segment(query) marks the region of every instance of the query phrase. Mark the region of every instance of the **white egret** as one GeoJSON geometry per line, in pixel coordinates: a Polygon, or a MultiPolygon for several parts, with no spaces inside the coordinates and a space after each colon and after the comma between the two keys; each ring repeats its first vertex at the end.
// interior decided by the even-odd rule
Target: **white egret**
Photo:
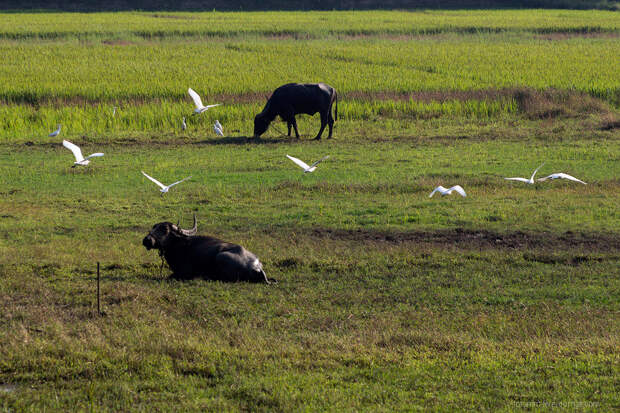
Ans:
{"type": "Polygon", "coordinates": [[[506,180],[510,180],[524,182],[530,184],[535,184],[534,177],[539,169],[545,164],[543,163],[535,170],[529,179],[525,178],[518,177],[504,178],[506,180]]]}
{"type": "Polygon", "coordinates": [[[141,171],[143,175],[156,184],[161,188],[160,191],[161,193],[162,191],[162,195],[168,192],[171,187],[191,178],[191,176],[190,176],[166,186],[159,181],[145,173],[145,172],[141,171]]]}
{"type": "Polygon", "coordinates": [[[115,107],[117,106],[113,107],[113,112],[112,116],[115,117],[116,113],[116,111],[117,107],[115,107]]]}
{"type": "Polygon", "coordinates": [[[316,170],[316,168],[318,164],[324,160],[329,158],[329,155],[324,157],[310,165],[308,165],[304,162],[299,159],[296,158],[288,155],[285,156],[295,163],[303,169],[304,169],[304,173],[314,172],[312,171],[316,170]]]}
{"type": "Polygon", "coordinates": [[[213,126],[214,132],[218,135],[223,137],[224,135],[223,131],[220,126],[219,128],[218,125],[219,121],[218,123],[214,124],[213,126]]]}
{"type": "Polygon", "coordinates": [[[182,119],[182,130],[185,131],[187,127],[186,120],[186,119],[184,116],[182,119]]]}
{"type": "Polygon", "coordinates": [[[536,180],[540,182],[542,181],[560,179],[565,179],[581,183],[585,185],[587,184],[587,183],[572,176],[564,173],[555,173],[548,176],[541,178],[540,178],[536,180]]]}
{"type": "Polygon", "coordinates": [[[437,192],[438,192],[443,196],[447,195],[451,195],[453,191],[455,191],[463,197],[467,196],[463,188],[459,185],[455,185],[455,186],[446,189],[445,187],[441,186],[436,187],[429,196],[429,198],[434,196],[433,195],[437,192]]]}
{"type": "Polygon", "coordinates": [[[194,109],[194,114],[196,115],[208,110],[210,108],[215,107],[220,105],[222,104],[218,104],[208,105],[207,106],[203,105],[201,98],[193,89],[189,88],[188,91],[189,94],[193,100],[196,107],[195,111],[194,109]]]}
{"type": "Polygon", "coordinates": [[[61,126],[59,123],[57,129],[48,135],[50,137],[54,137],[58,136],[61,130],[61,126]]]}
{"type": "Polygon", "coordinates": [[[73,154],[76,160],[74,163],[73,167],[80,166],[85,166],[89,164],[89,159],[95,157],[100,157],[105,155],[102,153],[94,153],[84,158],[82,154],[81,149],[76,145],[64,139],[62,143],[65,148],[70,150],[73,154]]]}

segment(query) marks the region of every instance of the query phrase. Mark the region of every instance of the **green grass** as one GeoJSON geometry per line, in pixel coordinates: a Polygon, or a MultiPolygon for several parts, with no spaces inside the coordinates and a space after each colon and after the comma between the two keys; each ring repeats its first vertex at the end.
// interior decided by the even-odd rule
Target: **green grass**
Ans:
{"type": "Polygon", "coordinates": [[[74,13],[5,13],[0,25],[1,37],[11,39],[46,39],[85,38],[105,36],[154,38],[169,37],[198,37],[252,35],[318,37],[333,35],[357,35],[467,33],[515,31],[527,31],[543,33],[564,32],[617,32],[620,28],[620,23],[616,13],[604,11],[546,10],[479,10],[435,11],[428,10],[414,12],[386,11],[272,12],[203,12],[199,13],[173,12],[74,13]]]}
{"type": "Polygon", "coordinates": [[[268,93],[283,83],[302,79],[309,82],[324,80],[342,93],[358,92],[394,92],[483,90],[501,88],[532,87],[538,89],[555,88],[582,91],[618,104],[620,84],[617,74],[616,56],[620,53],[620,44],[615,37],[578,38],[559,41],[535,39],[530,35],[501,34],[496,36],[482,35],[393,39],[369,38],[335,41],[331,39],[300,40],[238,39],[219,41],[186,41],[169,40],[150,42],[142,40],[128,44],[85,43],[77,41],[63,41],[47,43],[6,41],[0,43],[0,53],[8,58],[0,69],[1,101],[38,105],[56,101],[63,103],[134,101],[168,99],[187,101],[187,87],[193,87],[205,98],[215,95],[235,96],[251,93],[268,93]]]}
{"type": "MultiPolygon", "coordinates": [[[[575,403],[589,410],[605,409],[618,402],[613,389],[617,385],[618,277],[618,142],[603,138],[563,140],[553,135],[538,139],[486,141],[482,133],[457,141],[395,138],[379,142],[339,132],[338,139],[322,143],[268,139],[265,144],[246,143],[216,144],[217,139],[191,136],[186,144],[84,144],[84,151],[101,150],[107,154],[86,169],[72,170],[70,152],[59,146],[4,146],[0,171],[3,199],[0,246],[3,252],[1,295],[3,304],[2,381],[17,385],[17,392],[1,395],[7,408],[64,410],[70,407],[122,410],[129,408],[266,410],[383,409],[388,410],[469,408],[518,410],[521,404],[539,401],[575,403]],[[186,224],[194,211],[200,217],[200,231],[243,244],[260,256],[269,275],[280,280],[277,286],[162,281],[157,256],[144,250],[139,242],[153,222],[181,219],[186,224]],[[431,241],[432,235],[456,229],[527,234],[548,239],[539,246],[506,247],[460,241],[431,241]],[[542,160],[548,162],[542,172],[565,170],[589,182],[588,186],[558,182],[532,187],[504,182],[502,176],[527,175],[542,160]],[[141,168],[165,181],[193,174],[193,178],[164,196],[138,172],[141,168]],[[307,176],[283,156],[289,153],[311,160],[328,152],[333,157],[307,176]],[[427,198],[435,184],[461,183],[469,193],[469,198],[427,198]],[[94,262],[102,261],[104,318],[94,315],[94,262]],[[390,242],[388,238],[429,230],[429,240],[390,242]],[[567,230],[588,241],[571,246],[562,239],[567,230]],[[315,230],[346,231],[329,236],[315,230]],[[371,232],[359,237],[357,227],[371,232]]],[[[422,121],[417,127],[432,130],[432,121],[422,121]]]]}
{"type": "Polygon", "coordinates": [[[516,411],[527,410],[610,411],[619,405],[620,217],[620,137],[618,133],[617,14],[596,12],[481,12],[255,13],[174,13],[179,19],[154,18],[152,13],[71,15],[60,14],[7,15],[0,22],[0,49],[6,58],[0,69],[0,366],[0,411],[516,411]],[[258,255],[275,285],[225,284],[200,280],[171,282],[156,253],[142,248],[141,241],[153,224],[166,220],[188,226],[195,212],[200,232],[241,244],[258,255]],[[284,137],[284,123],[275,123],[260,140],[251,139],[252,120],[275,85],[297,79],[324,80],[342,92],[333,140],[309,141],[318,129],[318,117],[299,116],[300,140],[284,137]],[[190,119],[187,131],[180,131],[180,119],[193,109],[185,90],[190,86],[225,105],[190,119]],[[505,181],[504,176],[527,176],[544,161],[538,176],[564,171],[589,183],[547,182],[533,186],[505,181]],[[73,157],[60,143],[64,137],[81,146],[85,153],[105,152],[86,168],[71,168],[73,157]],[[427,198],[434,186],[462,184],[469,197],[427,198]],[[167,183],[191,174],[192,178],[162,196],[141,170],[167,183]],[[309,161],[330,155],[313,174],[304,174],[285,154],[309,161]],[[96,314],[96,262],[101,262],[103,318],[96,314]],[[211,125],[216,118],[223,122],[226,138],[215,137],[211,125]],[[58,138],[47,137],[59,122],[64,126],[58,138]]]}

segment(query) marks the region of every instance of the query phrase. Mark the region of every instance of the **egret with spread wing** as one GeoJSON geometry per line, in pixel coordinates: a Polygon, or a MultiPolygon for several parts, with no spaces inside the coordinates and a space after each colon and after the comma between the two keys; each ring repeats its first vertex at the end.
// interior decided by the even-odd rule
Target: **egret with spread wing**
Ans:
{"type": "Polygon", "coordinates": [[[455,191],[463,197],[467,196],[463,188],[459,185],[455,185],[454,187],[448,188],[441,186],[436,187],[429,196],[429,198],[434,196],[433,195],[437,192],[439,192],[442,196],[449,195],[450,195],[455,191]]]}
{"type": "Polygon", "coordinates": [[[213,107],[219,106],[220,104],[207,105],[207,106],[203,105],[201,98],[193,89],[189,88],[188,91],[189,94],[193,100],[196,107],[195,111],[194,109],[194,115],[199,114],[213,107]]]}
{"type": "Polygon", "coordinates": [[[538,171],[544,164],[543,162],[536,170],[535,170],[529,179],[525,178],[518,177],[504,178],[506,180],[510,180],[524,182],[530,184],[535,184],[534,177],[538,171]]]}
{"type": "Polygon", "coordinates": [[[297,158],[287,155],[286,156],[287,158],[291,160],[303,169],[304,169],[304,173],[314,172],[312,171],[316,170],[316,168],[319,163],[329,158],[329,155],[324,157],[310,165],[308,165],[304,162],[297,158]]]}
{"type": "Polygon", "coordinates": [[[191,176],[190,176],[166,186],[159,181],[145,173],[145,172],[141,171],[143,175],[156,184],[161,188],[160,191],[161,193],[162,191],[162,195],[168,192],[171,187],[191,178],[191,176]]]}
{"type": "Polygon", "coordinates": [[[81,149],[76,145],[66,140],[63,140],[63,146],[68,149],[72,152],[76,160],[74,163],[73,167],[80,166],[85,166],[89,164],[89,159],[95,157],[101,157],[105,155],[102,153],[94,153],[90,155],[85,158],[82,154],[81,149]]]}
{"type": "Polygon", "coordinates": [[[540,178],[536,180],[540,182],[542,181],[560,179],[566,179],[572,181],[581,183],[585,185],[587,184],[587,183],[572,176],[564,173],[555,173],[548,176],[541,178],[540,178]]]}

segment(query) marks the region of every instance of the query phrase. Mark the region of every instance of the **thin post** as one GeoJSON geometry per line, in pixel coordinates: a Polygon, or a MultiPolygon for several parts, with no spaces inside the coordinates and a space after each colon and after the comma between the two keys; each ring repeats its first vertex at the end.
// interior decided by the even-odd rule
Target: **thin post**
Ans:
{"type": "Polygon", "coordinates": [[[98,314],[101,315],[100,300],[100,264],[101,263],[97,262],[97,304],[98,314]]]}

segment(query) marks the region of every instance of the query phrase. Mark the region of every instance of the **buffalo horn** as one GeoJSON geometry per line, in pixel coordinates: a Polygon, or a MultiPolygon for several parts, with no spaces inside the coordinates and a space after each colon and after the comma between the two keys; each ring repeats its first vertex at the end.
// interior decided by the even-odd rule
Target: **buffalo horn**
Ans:
{"type": "Polygon", "coordinates": [[[195,214],[194,214],[193,218],[194,222],[193,227],[192,229],[185,229],[179,228],[179,232],[183,234],[183,235],[190,236],[195,235],[197,231],[197,222],[195,214]]]}

